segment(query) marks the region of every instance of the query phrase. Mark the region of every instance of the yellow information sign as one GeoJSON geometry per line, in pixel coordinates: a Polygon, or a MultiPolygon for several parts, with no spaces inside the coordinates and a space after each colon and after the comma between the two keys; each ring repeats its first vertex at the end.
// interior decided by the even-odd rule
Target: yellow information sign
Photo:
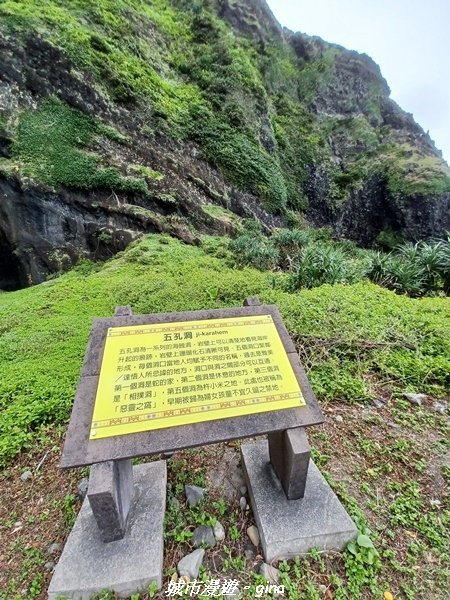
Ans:
{"type": "Polygon", "coordinates": [[[306,403],[271,315],[265,315],[109,328],[106,339],[90,434],[91,440],[126,434],[301,406],[306,403]]]}

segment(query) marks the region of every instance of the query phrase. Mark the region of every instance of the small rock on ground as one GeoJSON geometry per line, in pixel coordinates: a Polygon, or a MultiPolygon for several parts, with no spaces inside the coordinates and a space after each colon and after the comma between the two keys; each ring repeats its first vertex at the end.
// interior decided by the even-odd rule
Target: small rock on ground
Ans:
{"type": "Polygon", "coordinates": [[[89,480],[87,477],[83,477],[78,484],[77,489],[77,494],[80,500],[83,501],[87,495],[89,480]]]}
{"type": "Polygon", "coordinates": [[[383,401],[378,398],[373,398],[372,401],[373,406],[378,409],[384,408],[385,405],[383,401]]]}
{"type": "Polygon", "coordinates": [[[51,555],[55,554],[61,550],[61,544],[55,542],[55,543],[50,544],[46,552],[47,555],[51,555]]]}
{"type": "Polygon", "coordinates": [[[180,576],[187,576],[191,579],[196,579],[199,573],[199,570],[202,563],[205,552],[205,549],[198,549],[182,558],[177,565],[177,569],[180,576]]]}
{"type": "Polygon", "coordinates": [[[219,542],[225,539],[225,530],[223,526],[220,522],[216,522],[213,529],[214,536],[216,540],[217,541],[219,542]]]}
{"type": "Polygon", "coordinates": [[[246,559],[246,560],[250,562],[254,560],[256,555],[254,551],[248,548],[244,550],[244,555],[246,559]]]}
{"type": "Polygon", "coordinates": [[[254,545],[253,545],[249,539],[246,539],[244,543],[244,555],[247,561],[252,563],[256,556],[256,550],[254,545]]]}
{"type": "Polygon", "coordinates": [[[185,492],[188,503],[190,507],[196,506],[204,497],[206,490],[203,488],[193,485],[185,485],[185,492]]]}
{"type": "Polygon", "coordinates": [[[343,417],[341,415],[337,415],[334,417],[336,422],[341,423],[343,422],[343,417]]]}
{"type": "Polygon", "coordinates": [[[178,499],[176,497],[172,496],[169,501],[169,505],[176,510],[178,510],[180,507],[180,503],[178,499]]]}
{"type": "Polygon", "coordinates": [[[243,495],[240,499],[240,509],[243,511],[245,511],[247,506],[247,501],[245,497],[243,495]]]}
{"type": "Polygon", "coordinates": [[[253,525],[247,528],[247,534],[251,541],[254,546],[256,547],[259,545],[260,541],[260,537],[258,529],[255,525],[253,525]]]}
{"type": "Polygon", "coordinates": [[[23,482],[30,480],[32,477],[33,476],[31,471],[29,470],[28,470],[23,473],[22,473],[20,477],[23,482]]]}
{"type": "Polygon", "coordinates": [[[445,414],[447,409],[446,405],[437,401],[433,403],[433,410],[441,414],[445,414]]]}
{"type": "Polygon", "coordinates": [[[425,401],[426,401],[427,397],[425,394],[419,393],[410,393],[406,392],[402,395],[412,404],[418,405],[420,406],[425,401]]]}
{"type": "Polygon", "coordinates": [[[239,590],[234,591],[236,592],[228,593],[224,594],[223,597],[224,600],[239,600],[241,597],[239,590]]]}
{"type": "Polygon", "coordinates": [[[260,567],[260,573],[266,580],[275,585],[278,583],[280,576],[280,571],[271,565],[266,563],[262,563],[260,567]]]}
{"type": "Polygon", "coordinates": [[[214,535],[213,530],[210,526],[202,525],[197,527],[194,531],[192,540],[194,547],[204,546],[211,547],[215,546],[216,539],[214,535]]]}
{"type": "Polygon", "coordinates": [[[55,566],[55,563],[53,561],[49,561],[45,563],[44,568],[47,572],[49,572],[53,570],[55,566]]]}

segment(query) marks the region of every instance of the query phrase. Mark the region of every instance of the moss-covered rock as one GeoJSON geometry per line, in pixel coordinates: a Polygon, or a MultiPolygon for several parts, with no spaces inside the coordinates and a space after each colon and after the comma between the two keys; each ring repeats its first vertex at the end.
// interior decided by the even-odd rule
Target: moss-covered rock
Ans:
{"type": "MultiPolygon", "coordinates": [[[[280,27],[264,0],[132,0],[75,0],[69,3],[58,0],[6,0],[0,4],[0,178],[18,181],[22,190],[51,186],[54,203],[63,202],[64,190],[98,195],[103,216],[131,203],[162,218],[188,219],[198,231],[222,231],[223,223],[200,208],[211,202],[244,216],[257,217],[269,228],[298,213],[314,224],[334,226],[339,233],[368,246],[386,229],[406,239],[438,235],[449,228],[450,172],[427,134],[389,98],[389,89],[376,64],[369,57],[280,27]]],[[[10,238],[11,225],[4,213],[2,229],[15,253],[22,256],[26,244],[20,235],[10,238]]],[[[35,237],[42,235],[37,220],[35,237]]]]}

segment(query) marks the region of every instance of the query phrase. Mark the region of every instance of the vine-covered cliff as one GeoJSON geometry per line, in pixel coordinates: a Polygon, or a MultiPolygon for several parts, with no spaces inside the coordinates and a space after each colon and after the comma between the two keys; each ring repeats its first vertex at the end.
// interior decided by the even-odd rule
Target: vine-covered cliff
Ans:
{"type": "Polygon", "coordinates": [[[337,234],[367,246],[380,239],[419,239],[443,234],[450,226],[450,171],[427,134],[389,98],[389,89],[376,64],[368,57],[302,34],[283,30],[262,0],[7,0],[0,4],[0,288],[8,289],[42,281],[49,273],[69,267],[82,256],[104,258],[121,249],[142,232],[166,231],[190,243],[198,243],[197,232],[233,233],[233,213],[258,219],[268,228],[298,222],[332,226],[337,234]]]}

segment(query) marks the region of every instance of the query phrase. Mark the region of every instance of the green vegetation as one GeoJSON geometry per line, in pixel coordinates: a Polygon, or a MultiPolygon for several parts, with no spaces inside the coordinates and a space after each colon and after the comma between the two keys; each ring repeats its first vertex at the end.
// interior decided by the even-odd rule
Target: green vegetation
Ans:
{"type": "Polygon", "coordinates": [[[450,294],[450,239],[401,245],[389,253],[378,252],[358,249],[352,242],[346,241],[337,242],[330,239],[327,230],[301,229],[279,229],[268,238],[258,229],[245,232],[230,242],[229,248],[234,254],[236,264],[240,266],[252,266],[261,270],[278,269],[290,272],[286,287],[290,291],[320,286],[326,283],[330,284],[343,283],[351,284],[366,278],[382,286],[413,297],[441,293],[450,294]]]}
{"type": "Polygon", "coordinates": [[[230,249],[235,253],[236,262],[238,266],[250,265],[261,270],[269,270],[274,268],[280,259],[278,251],[265,241],[263,237],[257,238],[250,235],[242,235],[230,242],[230,249]]]}
{"type": "Polygon", "coordinates": [[[105,129],[97,124],[93,119],[74,109],[69,107],[55,98],[49,98],[41,103],[38,109],[30,109],[21,116],[13,149],[13,160],[23,165],[23,173],[53,186],[63,186],[80,189],[106,188],[144,195],[149,191],[144,180],[131,177],[122,177],[117,169],[110,167],[100,168],[100,156],[86,150],[96,134],[106,134],[112,138],[112,128],[105,129]]]}
{"type": "Polygon", "coordinates": [[[442,290],[447,296],[450,292],[450,238],[445,241],[441,240],[433,243],[425,242],[419,242],[415,244],[406,244],[399,246],[393,251],[388,254],[372,253],[367,272],[367,276],[373,281],[388,288],[415,296],[427,294],[442,290]]]}
{"type": "Polygon", "coordinates": [[[282,212],[286,209],[287,197],[286,185],[281,172],[279,164],[257,143],[247,136],[237,132],[230,126],[220,124],[209,112],[198,114],[198,120],[192,137],[202,145],[204,158],[221,167],[231,180],[244,189],[253,193],[261,198],[267,210],[276,213],[282,212]]]}
{"type": "Polygon", "coordinates": [[[321,243],[308,245],[297,254],[294,258],[294,263],[293,272],[290,278],[289,284],[292,289],[299,289],[303,287],[310,288],[319,286],[325,283],[331,284],[340,283],[353,283],[362,279],[363,271],[353,264],[350,258],[341,250],[332,246],[321,243]]]}
{"type": "Polygon", "coordinates": [[[137,165],[129,165],[128,169],[145,177],[158,181],[164,179],[164,175],[148,166],[135,164],[137,165]]]}
{"type": "MultiPolygon", "coordinates": [[[[143,0],[102,0],[98,2],[47,0],[5,0],[0,7],[1,26],[22,44],[37,33],[73,62],[82,79],[111,104],[139,115],[143,125],[140,135],[153,136],[156,131],[176,140],[191,140],[200,147],[202,157],[223,171],[227,178],[241,189],[257,195],[269,211],[282,214],[288,210],[303,211],[307,209],[312,173],[323,189],[323,200],[331,210],[337,209],[375,173],[381,176],[396,199],[417,194],[442,194],[450,189],[448,168],[437,156],[425,155],[410,145],[399,143],[388,126],[380,125],[380,84],[372,82],[362,98],[353,97],[350,88],[343,116],[331,117],[318,115],[312,107],[319,95],[334,95],[341,86],[338,63],[342,51],[334,47],[317,48],[307,57],[299,58],[291,46],[276,39],[268,39],[262,48],[255,39],[239,33],[217,15],[217,5],[210,0],[154,0],[150,3],[143,0]],[[337,147],[341,159],[338,166],[331,157],[337,147]]],[[[146,191],[145,181],[123,178],[112,165],[100,168],[99,157],[84,151],[84,147],[98,132],[124,146],[132,140],[105,123],[96,125],[96,131],[89,130],[86,118],[48,101],[22,116],[18,132],[14,131],[17,114],[4,116],[19,139],[15,145],[19,171],[55,185],[86,188],[101,186],[142,194],[146,191]],[[66,121],[80,126],[80,140],[73,139],[66,121]],[[50,124],[54,143],[48,147],[46,129],[50,124]],[[75,175],[68,167],[73,159],[81,174],[75,175]]],[[[11,161],[2,161],[2,171],[7,175],[13,171],[11,161]]]]}
{"type": "MultiPolygon", "coordinates": [[[[229,10],[244,11],[243,25],[260,30],[261,38],[241,33],[218,16],[218,3],[212,0],[5,0],[0,3],[1,29],[22,53],[30,43],[52,56],[57,70],[60,52],[72,62],[64,76],[72,77],[74,96],[48,78],[27,109],[1,109],[0,124],[10,136],[12,157],[0,159],[0,174],[25,176],[52,186],[83,190],[106,189],[142,196],[164,204],[169,214],[183,202],[168,170],[134,152],[141,141],[150,148],[166,137],[186,145],[166,144],[174,153],[195,150],[241,190],[255,194],[268,211],[284,215],[294,229],[280,229],[265,237],[258,222],[242,220],[225,208],[229,199],[201,179],[199,187],[218,203],[202,205],[204,212],[242,230],[236,239],[202,237],[202,247],[191,247],[161,234],[145,238],[104,264],[83,260],[72,271],[33,288],[0,295],[0,483],[8,498],[0,515],[0,530],[9,538],[2,545],[8,577],[0,598],[39,598],[45,593],[47,556],[42,542],[49,530],[65,537],[80,505],[75,492],[79,474],[58,474],[61,439],[68,421],[92,318],[111,315],[116,305],[130,304],[137,314],[241,305],[246,296],[258,295],[263,303],[277,303],[327,418],[323,427],[312,430],[313,457],[358,525],[359,537],[341,553],[311,554],[278,564],[289,600],[382,598],[385,590],[395,590],[395,598],[444,598],[449,586],[448,497],[445,488],[450,472],[441,459],[449,447],[448,415],[433,408],[433,401],[448,396],[450,363],[450,240],[405,244],[388,228],[378,236],[377,245],[389,253],[360,250],[351,243],[334,241],[329,230],[304,229],[302,215],[310,200],[323,203],[330,218],[371,179],[386,187],[397,209],[421,195],[436,197],[450,190],[449,173],[442,161],[422,148],[400,142],[398,132],[382,122],[379,84],[371,83],[365,98],[351,93],[325,114],[316,107],[344,96],[338,68],[342,50],[303,40],[304,52],[264,34],[264,26],[234,0],[229,10]],[[421,407],[412,406],[402,395],[407,390],[430,395],[421,407]],[[88,113],[97,100],[105,109],[101,120],[88,113]],[[19,477],[29,467],[34,475],[29,487],[19,477]]],[[[221,573],[248,585],[243,598],[254,598],[257,586],[266,582],[244,562],[244,545],[251,514],[209,489],[205,464],[216,465],[218,448],[176,453],[168,462],[169,507],[166,514],[166,556],[172,561],[164,576],[171,577],[179,552],[189,550],[194,526],[223,521],[227,536],[220,549],[221,573]],[[206,500],[192,510],[184,504],[183,488],[186,483],[208,486],[206,500]]],[[[177,214],[160,215],[151,208],[122,203],[123,212],[185,227],[188,219],[177,214]]],[[[105,247],[112,245],[111,231],[98,231],[96,240],[105,247]]],[[[58,249],[51,258],[63,269],[68,257],[58,249]]],[[[199,578],[205,580],[215,572],[206,561],[199,578]]],[[[163,597],[152,585],[144,598],[163,597]]]]}
{"type": "MultiPolygon", "coordinates": [[[[286,186],[277,158],[266,151],[254,131],[255,122],[249,122],[248,118],[254,111],[243,114],[239,98],[247,99],[253,104],[252,93],[264,97],[264,89],[256,58],[250,50],[244,50],[229,28],[215,16],[208,2],[190,3],[159,0],[151,5],[140,1],[132,4],[122,1],[104,0],[100,3],[75,2],[69,6],[53,0],[25,3],[8,0],[0,7],[0,15],[9,29],[26,35],[37,27],[49,41],[59,47],[78,67],[93,70],[98,83],[114,102],[124,104],[150,102],[152,116],[147,128],[164,132],[171,137],[182,139],[191,138],[201,145],[204,157],[219,166],[239,186],[260,196],[269,210],[280,213],[286,206],[286,186]]],[[[72,181],[65,169],[55,182],[62,185],[81,183],[82,187],[89,187],[93,169],[92,158],[76,155],[85,176],[72,181]]],[[[106,185],[118,185],[117,178],[110,170],[105,170],[106,185]]],[[[72,157],[69,145],[69,156],[61,158],[61,162],[69,164],[72,157]]],[[[35,175],[45,175],[45,170],[35,168],[35,175]]],[[[51,164],[53,156],[49,156],[47,162],[51,164]]],[[[57,135],[60,123],[56,122],[57,135]]]]}
{"type": "Polygon", "coordinates": [[[390,149],[388,155],[388,186],[391,193],[396,197],[412,196],[422,194],[427,195],[438,195],[446,193],[450,191],[450,170],[446,164],[436,156],[424,156],[415,148],[409,144],[395,145],[390,149]]]}
{"type": "Polygon", "coordinates": [[[226,223],[232,224],[238,226],[241,220],[236,214],[229,210],[223,207],[216,204],[206,204],[202,206],[202,210],[209,215],[226,223]]]}
{"type": "MultiPolygon", "coordinates": [[[[239,306],[247,295],[259,295],[264,302],[277,303],[293,336],[297,339],[315,391],[322,400],[340,399],[347,402],[369,398],[372,393],[368,375],[387,380],[395,387],[419,388],[441,396],[448,382],[450,351],[449,344],[448,301],[444,299],[411,300],[369,283],[361,282],[355,285],[324,285],[319,288],[293,293],[284,291],[286,275],[245,268],[236,270],[226,264],[226,260],[163,236],[151,236],[129,248],[124,254],[99,267],[91,268],[85,261],[79,268],[44,285],[0,295],[0,363],[2,374],[0,385],[0,455],[3,463],[32,442],[50,424],[67,422],[92,317],[110,315],[116,305],[131,304],[137,313],[198,309],[207,306],[239,306]]],[[[205,249],[220,256],[221,252],[217,244],[205,240],[205,249]]]]}

